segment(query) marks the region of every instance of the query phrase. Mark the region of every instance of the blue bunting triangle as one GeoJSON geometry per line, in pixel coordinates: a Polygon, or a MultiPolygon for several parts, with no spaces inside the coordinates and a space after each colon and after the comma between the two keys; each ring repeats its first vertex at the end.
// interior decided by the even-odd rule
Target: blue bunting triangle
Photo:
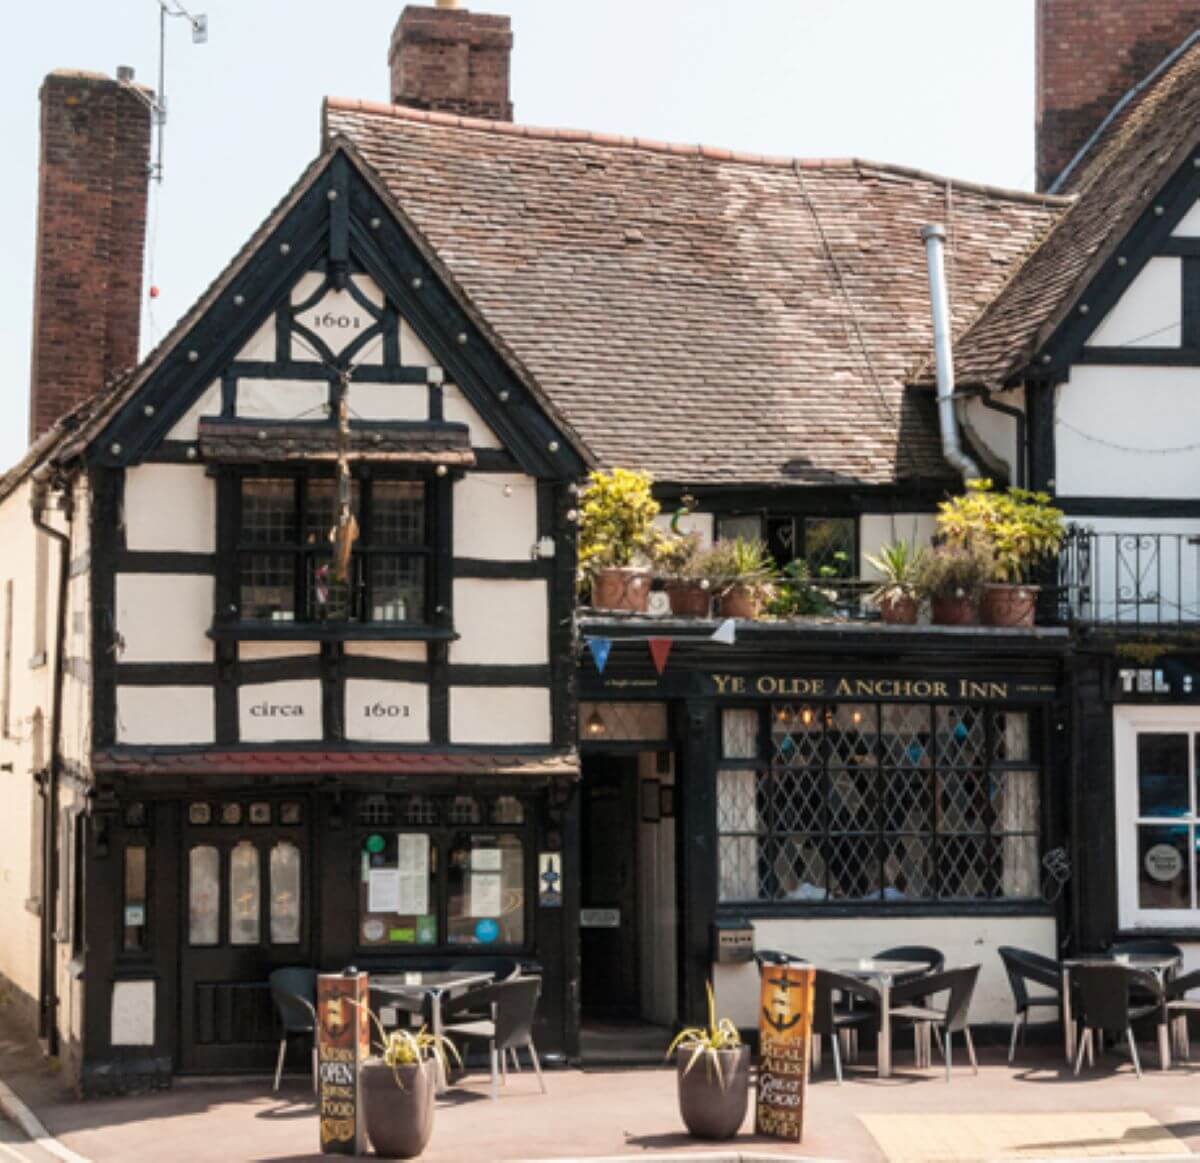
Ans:
{"type": "Polygon", "coordinates": [[[613,643],[611,639],[602,637],[590,637],[585,637],[585,641],[593,657],[598,674],[603,674],[610,654],[613,643]]]}

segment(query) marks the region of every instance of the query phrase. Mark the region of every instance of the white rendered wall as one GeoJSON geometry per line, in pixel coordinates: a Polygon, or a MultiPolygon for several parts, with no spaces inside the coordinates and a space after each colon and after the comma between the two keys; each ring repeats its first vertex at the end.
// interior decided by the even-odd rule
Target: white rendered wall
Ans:
{"type": "MultiPolygon", "coordinates": [[[[698,537],[700,549],[704,549],[712,545],[714,539],[715,519],[713,513],[701,512],[691,512],[677,521],[679,533],[687,535],[695,533],[698,537]]],[[[655,526],[665,533],[670,533],[674,516],[673,512],[662,512],[654,521],[655,526]]]]}
{"type": "Polygon", "coordinates": [[[455,485],[453,491],[453,527],[454,553],[456,557],[505,561],[530,561],[537,538],[537,483],[535,479],[521,474],[474,473],[469,475],[455,485]]]}
{"type": "Polygon", "coordinates": [[[429,709],[428,686],[424,684],[386,680],[349,678],[345,687],[345,723],[346,737],[353,741],[388,743],[423,743],[429,741],[429,709]]]}
{"type": "MultiPolygon", "coordinates": [[[[71,529],[71,561],[77,565],[68,582],[68,607],[65,620],[67,665],[63,677],[62,712],[62,747],[64,758],[86,767],[90,761],[92,726],[91,640],[92,626],[92,606],[90,590],[90,569],[84,567],[89,560],[90,540],[90,495],[85,478],[81,477],[74,490],[74,511],[71,529]]],[[[51,595],[57,592],[57,556],[52,552],[50,560],[51,595]]],[[[53,649],[54,600],[48,600],[48,641],[53,649]]]]}
{"type": "Polygon", "coordinates": [[[928,547],[936,528],[934,514],[930,513],[914,514],[862,514],[859,519],[860,574],[863,578],[872,579],[879,575],[865,559],[868,554],[876,554],[884,545],[900,541],[907,541],[915,547],[928,547]]]}
{"type": "Polygon", "coordinates": [[[1200,459],[1195,449],[1184,447],[1200,443],[1200,369],[1163,367],[1121,367],[1078,365],[1071,368],[1070,381],[1058,388],[1056,400],[1056,490],[1059,495],[1194,499],[1200,489],[1200,459]]]}
{"type": "Polygon", "coordinates": [[[498,449],[503,446],[495,433],[484,421],[456,385],[447,383],[443,389],[443,415],[447,422],[465,423],[468,427],[472,447],[479,448],[498,449]]]}
{"type": "Polygon", "coordinates": [[[321,682],[317,679],[241,685],[238,690],[239,736],[241,742],[264,743],[293,741],[316,741],[323,739],[322,695],[321,682]]]}
{"type": "Polygon", "coordinates": [[[119,637],[118,660],[122,662],[212,662],[213,646],[206,633],[212,622],[214,606],[214,578],[210,575],[182,574],[121,573],[116,576],[116,626],[119,637]]]}
{"type": "Polygon", "coordinates": [[[127,549],[137,551],[211,553],[215,551],[215,484],[201,465],[143,464],[126,469],[123,510],[127,549]]]}
{"type": "Polygon", "coordinates": [[[330,386],[325,381],[240,379],[238,383],[236,412],[239,417],[279,420],[319,421],[328,419],[327,406],[330,386]]]}
{"type": "MultiPolygon", "coordinates": [[[[985,406],[980,397],[971,397],[962,403],[960,417],[971,438],[973,444],[981,444],[994,460],[999,461],[1010,484],[1015,483],[1017,474],[1017,422],[1015,418],[985,406]]],[[[1020,407],[1022,403],[1021,393],[1011,392],[997,395],[995,402],[1008,406],[1020,407]]],[[[993,466],[984,463],[980,467],[985,472],[993,472],[993,466]]]]}
{"type": "Polygon", "coordinates": [[[348,393],[348,402],[352,419],[356,421],[425,421],[429,419],[429,387],[424,384],[364,382],[351,382],[348,393]]]}
{"type": "MultiPolygon", "coordinates": [[[[1013,998],[996,949],[1007,944],[1053,957],[1056,953],[1055,918],[965,916],[824,918],[814,917],[779,919],[756,918],[753,922],[756,948],[786,951],[818,965],[840,960],[866,958],[893,946],[927,944],[944,952],[947,968],[976,963],[982,966],[970,1012],[971,1023],[1004,1023],[1013,1020],[1013,998]]],[[[736,965],[713,965],[718,1015],[732,1017],[740,1028],[756,1028],[760,980],[754,962],[736,965]]]]}
{"type": "Polygon", "coordinates": [[[1177,257],[1152,257],[1087,340],[1087,346],[1178,347],[1181,342],[1182,294],[1182,260],[1177,257]]]}
{"type": "Polygon", "coordinates": [[[142,745],[174,745],[209,744],[214,741],[214,693],[210,686],[118,686],[116,690],[116,741],[121,744],[142,745]]]}
{"type": "Polygon", "coordinates": [[[550,692],[545,687],[470,687],[459,686],[450,688],[450,735],[452,744],[507,745],[550,744],[552,735],[551,726],[550,692]]]}
{"type": "Polygon", "coordinates": [[[199,432],[198,426],[201,418],[208,416],[219,416],[221,411],[221,386],[219,381],[214,381],[201,394],[180,420],[172,427],[168,434],[168,439],[176,441],[197,441],[199,432]]]}
{"type": "Polygon", "coordinates": [[[450,663],[493,664],[543,664],[549,661],[548,630],[548,590],[545,580],[457,579],[453,584],[454,627],[460,638],[449,646],[450,663]]]}
{"type": "Polygon", "coordinates": [[[1176,226],[1172,233],[1172,237],[1200,237],[1200,202],[1196,202],[1188,211],[1176,226]]]}

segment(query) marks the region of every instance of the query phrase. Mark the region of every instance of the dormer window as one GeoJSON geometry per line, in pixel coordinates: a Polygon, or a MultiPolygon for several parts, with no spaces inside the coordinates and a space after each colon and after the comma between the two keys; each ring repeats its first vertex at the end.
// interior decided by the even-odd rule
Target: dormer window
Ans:
{"type": "Polygon", "coordinates": [[[417,626],[428,625],[431,551],[425,481],[418,479],[361,478],[353,481],[351,505],[359,530],[344,577],[338,574],[331,535],[337,520],[337,484],[331,476],[241,476],[236,540],[238,621],[277,624],[347,622],[417,626]]]}

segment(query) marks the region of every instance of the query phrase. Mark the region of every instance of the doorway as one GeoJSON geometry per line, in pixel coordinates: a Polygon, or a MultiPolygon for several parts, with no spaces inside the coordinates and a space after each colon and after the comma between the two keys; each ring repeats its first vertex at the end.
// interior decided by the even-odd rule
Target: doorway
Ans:
{"type": "Polygon", "coordinates": [[[660,752],[591,753],[584,757],[582,787],[580,920],[582,1055],[589,1062],[625,1062],[662,1058],[665,1029],[675,1021],[677,925],[675,915],[674,819],[662,812],[662,788],[671,775],[668,753],[660,752]]]}
{"type": "Polygon", "coordinates": [[[312,964],[312,859],[308,802],[300,800],[228,800],[194,800],[184,805],[183,902],[179,1068],[184,1074],[271,1069],[278,1046],[278,1030],[268,980],[273,968],[312,964]]]}

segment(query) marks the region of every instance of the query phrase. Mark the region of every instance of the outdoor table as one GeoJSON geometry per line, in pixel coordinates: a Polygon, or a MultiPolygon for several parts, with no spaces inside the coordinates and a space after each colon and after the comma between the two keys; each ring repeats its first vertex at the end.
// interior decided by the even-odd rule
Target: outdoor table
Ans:
{"type": "MultiPolygon", "coordinates": [[[[495,976],[490,972],[471,972],[443,970],[420,970],[396,974],[372,975],[369,979],[370,988],[384,994],[407,996],[428,996],[431,1001],[431,1019],[434,1036],[441,1037],[443,1032],[442,999],[448,993],[457,993],[477,985],[490,984],[495,976]]],[[[437,1080],[436,1089],[437,1094],[444,1093],[447,1087],[444,1064],[440,1055],[435,1055],[437,1080]]]]}
{"type": "MultiPolygon", "coordinates": [[[[1077,1045],[1071,1007],[1070,971],[1076,966],[1120,964],[1154,973],[1161,981],[1165,981],[1180,965],[1180,957],[1137,953],[1125,954],[1114,952],[1086,955],[1065,959],[1061,963],[1062,985],[1062,998],[1061,1011],[1064,1034],[1064,1046],[1067,1065],[1073,1066],[1077,1045]]],[[[1170,1064],[1170,1053],[1166,1026],[1159,1024],[1158,1037],[1161,1069],[1167,1069],[1170,1064]]]]}
{"type": "Polygon", "coordinates": [[[926,962],[872,959],[834,959],[820,964],[827,970],[866,981],[879,990],[881,1007],[877,1054],[877,1073],[879,1078],[888,1078],[891,1072],[891,1044],[890,993],[898,978],[929,972],[929,966],[926,962]]]}

